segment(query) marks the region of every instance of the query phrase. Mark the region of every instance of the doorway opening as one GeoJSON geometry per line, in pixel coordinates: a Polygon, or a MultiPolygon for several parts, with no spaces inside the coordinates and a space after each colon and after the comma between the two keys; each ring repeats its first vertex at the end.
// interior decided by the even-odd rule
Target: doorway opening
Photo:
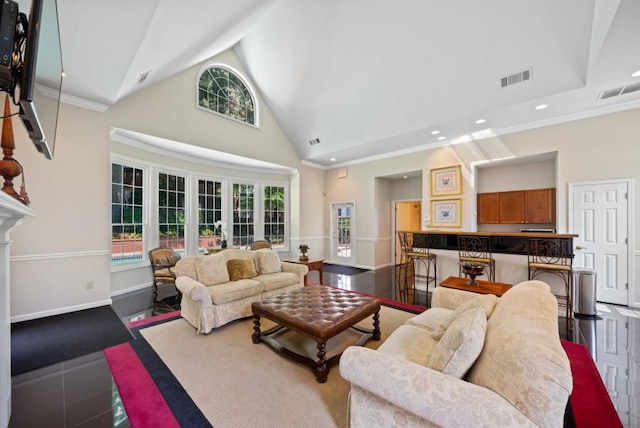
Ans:
{"type": "Polygon", "coordinates": [[[408,201],[394,201],[393,226],[393,235],[394,235],[392,252],[393,256],[392,264],[399,265],[401,262],[401,246],[398,237],[398,231],[417,231],[421,230],[421,208],[422,202],[419,200],[412,200],[408,201]]]}

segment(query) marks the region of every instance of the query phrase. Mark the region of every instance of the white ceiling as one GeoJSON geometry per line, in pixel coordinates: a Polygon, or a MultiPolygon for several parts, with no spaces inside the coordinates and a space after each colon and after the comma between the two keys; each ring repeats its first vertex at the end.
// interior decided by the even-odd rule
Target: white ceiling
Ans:
{"type": "Polygon", "coordinates": [[[640,106],[640,91],[598,101],[600,92],[640,82],[632,73],[640,69],[640,0],[483,0],[406,0],[393,2],[385,0],[158,0],[114,1],[58,0],[65,77],[64,94],[110,107],[133,93],[233,47],[302,160],[322,165],[338,164],[397,151],[409,151],[435,144],[440,145],[480,131],[497,134],[640,106]],[[501,89],[499,78],[531,68],[533,79],[501,89]],[[145,84],[137,85],[139,75],[151,71],[145,84]],[[541,103],[550,105],[542,111],[533,108],[541,103]],[[317,138],[321,143],[313,146],[308,141],[317,138]]]}

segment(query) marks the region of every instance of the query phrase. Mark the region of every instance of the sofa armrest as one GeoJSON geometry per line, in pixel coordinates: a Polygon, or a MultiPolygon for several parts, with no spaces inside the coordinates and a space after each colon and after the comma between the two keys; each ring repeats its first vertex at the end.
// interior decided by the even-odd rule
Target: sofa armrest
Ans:
{"type": "Polygon", "coordinates": [[[201,283],[188,276],[178,276],[175,281],[176,286],[184,296],[188,296],[191,300],[200,302],[203,308],[212,306],[211,298],[208,289],[201,283]]]}
{"type": "Polygon", "coordinates": [[[480,294],[439,286],[435,287],[432,295],[431,306],[454,310],[463,303],[478,296],[480,294]]]}
{"type": "Polygon", "coordinates": [[[304,277],[309,271],[307,266],[302,264],[288,262],[282,261],[281,264],[281,268],[283,272],[288,272],[295,273],[299,278],[301,282],[304,277]]]}
{"type": "Polygon", "coordinates": [[[502,397],[490,390],[462,380],[446,375],[422,365],[407,361],[393,355],[363,347],[350,346],[342,355],[339,366],[342,377],[353,384],[409,412],[440,426],[498,426],[534,426],[534,424],[502,397]]]}

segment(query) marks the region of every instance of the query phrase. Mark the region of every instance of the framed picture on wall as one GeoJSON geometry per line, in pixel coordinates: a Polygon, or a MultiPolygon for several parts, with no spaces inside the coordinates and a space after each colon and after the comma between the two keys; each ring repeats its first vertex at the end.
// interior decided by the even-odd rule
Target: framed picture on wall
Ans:
{"type": "Polygon", "coordinates": [[[431,200],[431,227],[461,227],[461,199],[451,199],[447,200],[431,200]]]}
{"type": "Polygon", "coordinates": [[[461,194],[462,190],[461,183],[461,169],[460,165],[431,169],[431,196],[441,196],[461,194]]]}

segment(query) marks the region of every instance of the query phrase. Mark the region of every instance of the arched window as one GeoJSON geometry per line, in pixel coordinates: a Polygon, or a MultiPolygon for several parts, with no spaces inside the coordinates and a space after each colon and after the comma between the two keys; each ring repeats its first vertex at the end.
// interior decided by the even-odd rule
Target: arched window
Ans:
{"type": "Polygon", "coordinates": [[[229,67],[219,64],[207,65],[201,72],[198,79],[198,106],[200,107],[251,125],[257,125],[256,116],[256,106],[252,92],[247,84],[236,71],[229,67]]]}

